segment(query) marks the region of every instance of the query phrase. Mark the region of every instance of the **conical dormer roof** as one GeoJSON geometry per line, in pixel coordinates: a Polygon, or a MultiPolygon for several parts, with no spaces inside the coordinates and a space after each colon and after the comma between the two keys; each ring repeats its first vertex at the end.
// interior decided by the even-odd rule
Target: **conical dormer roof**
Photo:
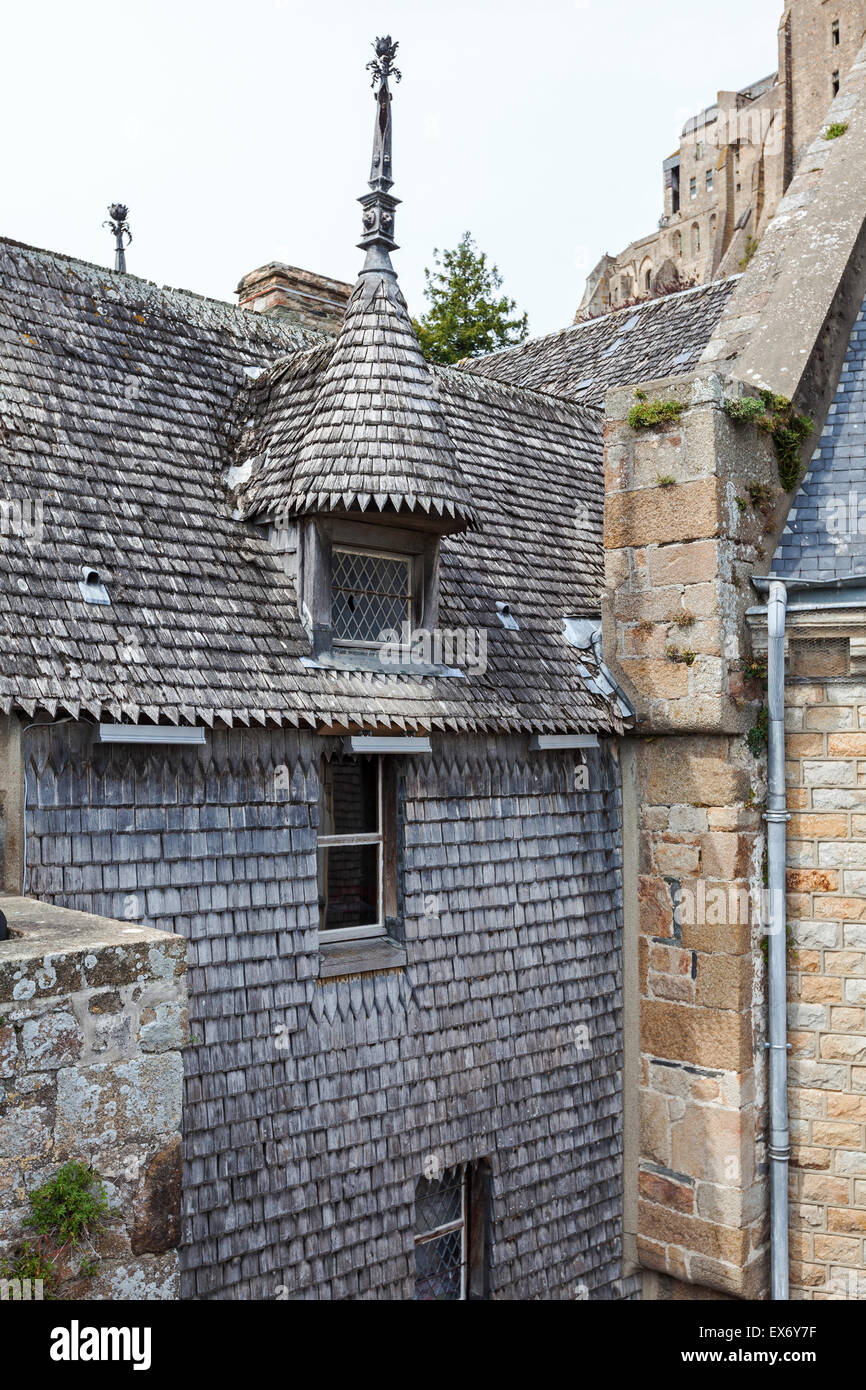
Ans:
{"type": "Polygon", "coordinates": [[[360,245],[368,257],[352,293],[331,359],[324,373],[309,424],[292,463],[291,480],[284,503],[287,516],[334,512],[390,512],[431,522],[438,530],[453,531],[476,525],[471,498],[463,480],[434,377],[424,359],[390,260],[397,200],[391,193],[391,116],[388,76],[400,77],[392,62],[397,47],[388,37],[376,40],[376,59],[372,62],[377,108],[369,194],[362,195],[364,231],[360,245]]]}
{"type": "Polygon", "coordinates": [[[461,475],[436,384],[423,356],[396,279],[386,273],[364,272],[356,284],[329,364],[325,372],[308,429],[295,460],[287,503],[289,514],[337,511],[391,511],[442,519],[450,530],[474,525],[472,502],[461,475]]]}

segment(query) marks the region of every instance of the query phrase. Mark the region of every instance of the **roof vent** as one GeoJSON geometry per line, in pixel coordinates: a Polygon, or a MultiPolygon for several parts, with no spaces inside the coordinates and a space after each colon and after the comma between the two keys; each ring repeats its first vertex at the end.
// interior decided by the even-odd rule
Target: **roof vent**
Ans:
{"type": "Polygon", "coordinates": [[[512,630],[519,630],[519,625],[511,610],[510,604],[503,601],[496,601],[495,605],[498,617],[504,628],[512,630]]]}
{"type": "Polygon", "coordinates": [[[79,581],[79,589],[82,597],[87,604],[110,605],[111,599],[101,579],[98,571],[90,566],[84,565],[82,569],[82,577],[79,581]]]}

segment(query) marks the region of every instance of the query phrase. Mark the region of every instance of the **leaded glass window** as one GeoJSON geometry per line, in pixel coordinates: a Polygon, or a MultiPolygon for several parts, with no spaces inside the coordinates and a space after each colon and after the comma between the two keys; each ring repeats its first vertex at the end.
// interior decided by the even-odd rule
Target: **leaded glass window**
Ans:
{"type": "Polygon", "coordinates": [[[416,1223],[415,1246],[416,1264],[415,1301],[461,1301],[467,1298],[469,1191],[469,1168],[462,1166],[438,1180],[419,1179],[416,1191],[416,1223]]]}
{"type": "Polygon", "coordinates": [[[385,640],[382,634],[396,630],[402,637],[405,625],[412,623],[412,557],[371,551],[334,547],[332,554],[332,630],[335,641],[376,645],[385,640]]]}

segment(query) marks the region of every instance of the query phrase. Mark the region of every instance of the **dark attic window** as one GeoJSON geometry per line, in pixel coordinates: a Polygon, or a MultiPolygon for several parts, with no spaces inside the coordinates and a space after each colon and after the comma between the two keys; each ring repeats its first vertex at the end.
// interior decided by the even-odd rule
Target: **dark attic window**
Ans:
{"type": "Polygon", "coordinates": [[[397,933],[397,784],[392,759],[378,756],[336,756],[322,759],[318,840],[318,889],[320,938],[324,941],[351,941],[397,933]]]}
{"type": "Polygon", "coordinates": [[[406,625],[411,632],[413,617],[413,557],[373,550],[335,546],[332,553],[332,624],[334,640],[345,645],[375,647],[388,639],[383,635],[395,631],[402,636],[406,625]]]}

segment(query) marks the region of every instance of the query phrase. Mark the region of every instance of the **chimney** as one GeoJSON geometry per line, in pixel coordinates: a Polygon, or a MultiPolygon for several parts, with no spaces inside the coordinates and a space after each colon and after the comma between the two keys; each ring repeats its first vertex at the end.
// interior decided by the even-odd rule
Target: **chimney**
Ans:
{"type": "Polygon", "coordinates": [[[279,262],[271,262],[245,275],[238,284],[239,308],[283,316],[293,325],[335,335],[339,331],[351,291],[351,285],[279,262]]]}

